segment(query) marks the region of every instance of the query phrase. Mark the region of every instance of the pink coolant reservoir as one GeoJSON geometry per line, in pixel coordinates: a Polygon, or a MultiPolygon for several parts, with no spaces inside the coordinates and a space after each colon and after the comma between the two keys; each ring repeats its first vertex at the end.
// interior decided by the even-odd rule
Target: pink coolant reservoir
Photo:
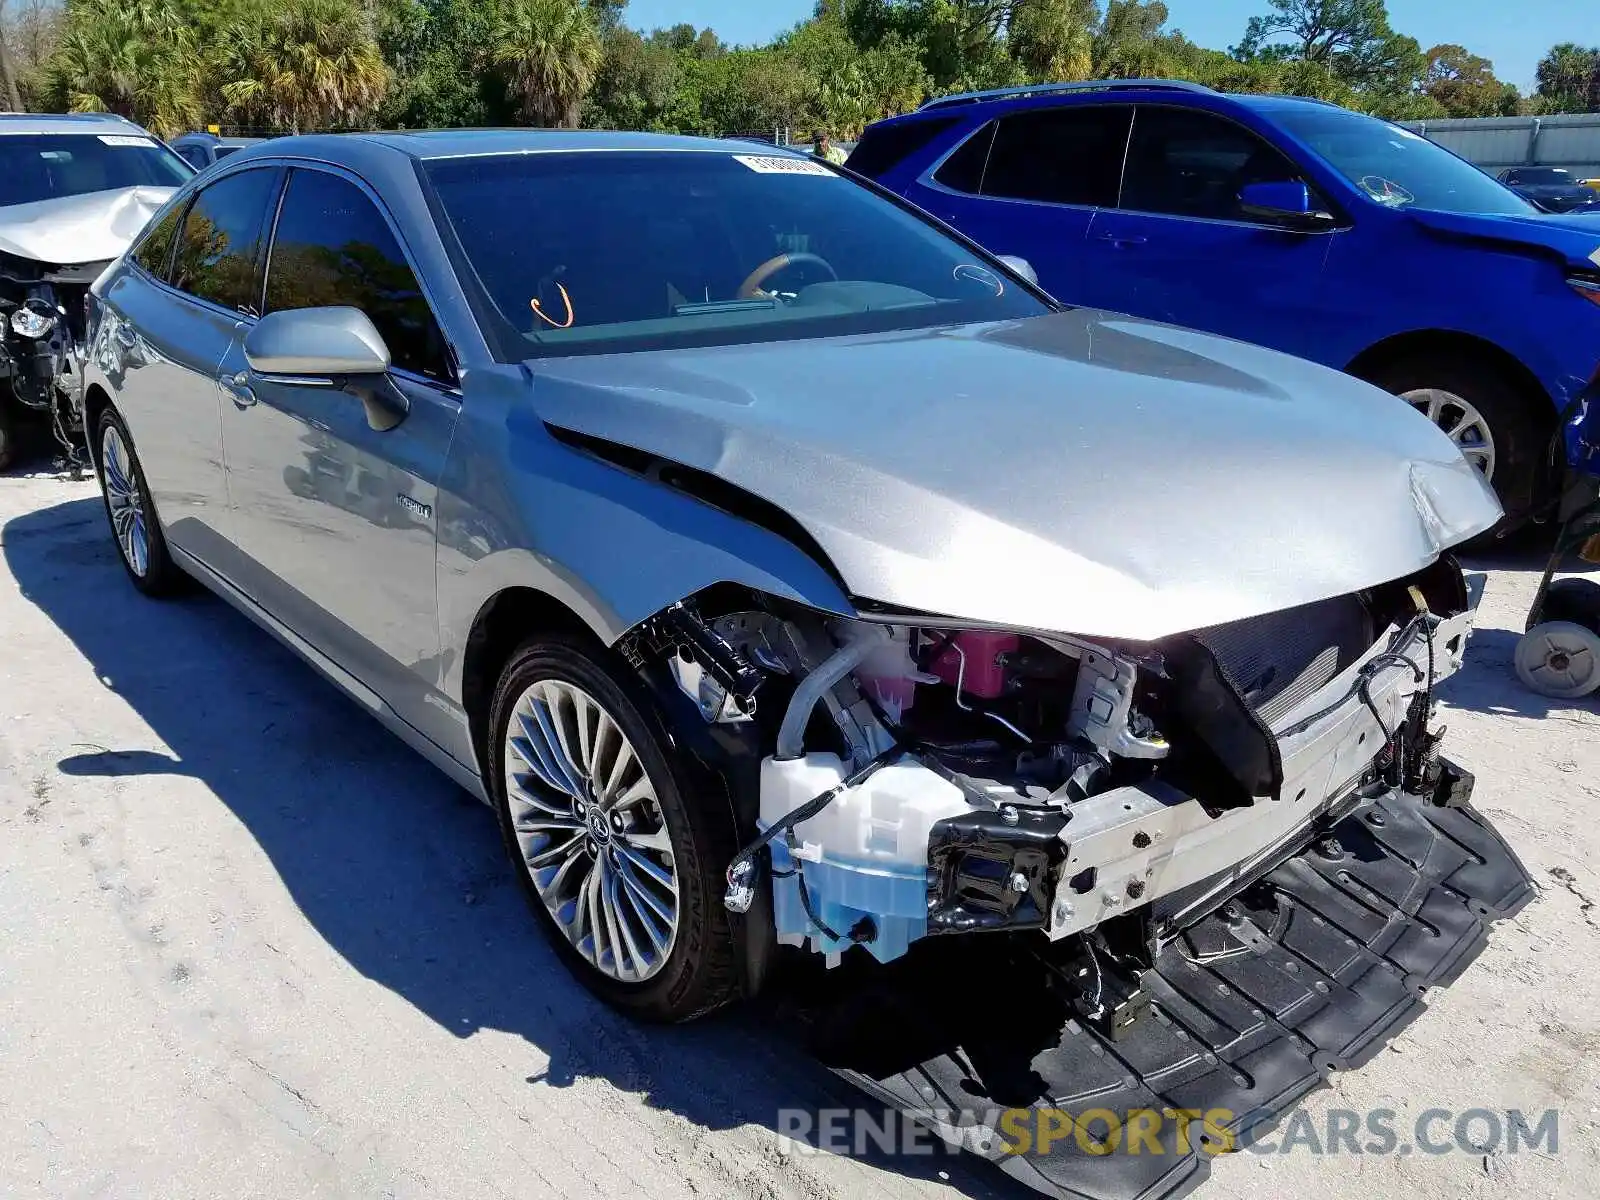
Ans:
{"type": "Polygon", "coordinates": [[[969,631],[956,634],[948,646],[939,652],[930,667],[933,674],[954,687],[960,677],[963,693],[986,699],[995,699],[1003,693],[1005,673],[999,661],[1000,655],[1017,652],[1021,639],[1015,634],[969,631]]]}

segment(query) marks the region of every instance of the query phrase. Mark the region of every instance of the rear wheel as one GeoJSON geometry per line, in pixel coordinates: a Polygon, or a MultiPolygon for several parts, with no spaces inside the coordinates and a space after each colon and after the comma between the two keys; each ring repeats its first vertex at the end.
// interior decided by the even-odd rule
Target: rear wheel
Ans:
{"type": "Polygon", "coordinates": [[[1450,436],[1468,460],[1492,486],[1512,521],[1527,514],[1537,505],[1541,468],[1552,430],[1553,415],[1542,410],[1542,399],[1519,390],[1491,363],[1469,354],[1454,359],[1433,355],[1408,358],[1381,367],[1367,375],[1370,381],[1400,396],[1450,436]]]}
{"type": "Polygon", "coordinates": [[[510,659],[497,688],[491,716],[492,787],[506,848],[530,906],[574,972],[602,999],[645,1019],[680,1022],[701,1015],[736,997],[733,935],[722,902],[722,871],[736,849],[732,819],[724,804],[700,802],[674,762],[658,715],[648,694],[604,648],[575,637],[555,635],[528,642],[510,659]]]}

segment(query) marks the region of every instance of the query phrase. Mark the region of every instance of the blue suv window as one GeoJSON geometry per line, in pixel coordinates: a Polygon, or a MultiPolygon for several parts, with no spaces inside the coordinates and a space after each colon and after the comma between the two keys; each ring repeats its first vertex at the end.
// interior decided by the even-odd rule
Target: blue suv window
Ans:
{"type": "Polygon", "coordinates": [[[955,191],[976,195],[982,192],[983,179],[995,134],[996,122],[989,122],[957,148],[938,169],[933,178],[939,183],[955,191]]]}
{"type": "Polygon", "coordinates": [[[1120,207],[1125,210],[1200,218],[1232,220],[1241,219],[1238,199],[1241,189],[1248,183],[1295,181],[1301,174],[1282,153],[1251,132],[1226,119],[1196,110],[1152,106],[1138,109],[1128,155],[1120,207]]]}
{"type": "MultiPolygon", "coordinates": [[[[1092,207],[1110,207],[1116,205],[1132,115],[1131,106],[1078,105],[1069,107],[1029,110],[1001,118],[994,129],[980,188],[984,196],[1092,207]]],[[[969,144],[982,142],[987,133],[981,132],[969,144]]]]}

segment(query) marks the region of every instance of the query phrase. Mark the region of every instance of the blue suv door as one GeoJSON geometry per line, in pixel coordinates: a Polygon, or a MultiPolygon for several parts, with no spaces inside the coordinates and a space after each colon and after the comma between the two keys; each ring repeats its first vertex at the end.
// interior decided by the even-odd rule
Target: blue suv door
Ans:
{"type": "Polygon", "coordinates": [[[908,192],[911,199],[995,253],[1021,255],[1032,263],[1046,289],[1069,301],[1083,290],[1083,242],[1097,208],[1115,204],[1132,111],[1127,105],[1077,106],[1032,109],[1003,116],[979,129],[908,192]]]}
{"type": "MultiPolygon", "coordinates": [[[[1331,246],[1342,233],[1342,222],[1330,220],[1325,227],[1309,230],[1248,215],[1240,206],[1240,191],[1249,183],[1308,181],[1286,154],[1233,120],[1194,108],[1147,104],[1137,108],[1118,205],[1094,217],[1084,245],[1084,276],[1092,282],[1079,295],[1065,290],[1059,297],[1234,337],[1316,359],[1322,274],[1331,246]]],[[[1313,190],[1313,207],[1330,208],[1313,190]]]]}

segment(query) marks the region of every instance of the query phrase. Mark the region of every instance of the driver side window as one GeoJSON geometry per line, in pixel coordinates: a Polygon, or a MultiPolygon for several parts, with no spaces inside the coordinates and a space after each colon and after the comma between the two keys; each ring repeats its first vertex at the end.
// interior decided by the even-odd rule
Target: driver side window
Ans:
{"type": "Polygon", "coordinates": [[[1144,106],[1136,112],[1120,204],[1121,210],[1217,220],[1247,221],[1238,200],[1242,187],[1252,183],[1301,181],[1303,173],[1281,152],[1238,124],[1211,114],[1190,109],[1144,106]]]}
{"type": "Polygon", "coordinates": [[[387,222],[369,197],[352,182],[324,171],[297,169],[292,172],[281,205],[269,260],[266,287],[266,312],[322,306],[352,306],[364,312],[387,343],[393,366],[445,384],[453,384],[455,379],[443,337],[414,274],[387,222]]]}

